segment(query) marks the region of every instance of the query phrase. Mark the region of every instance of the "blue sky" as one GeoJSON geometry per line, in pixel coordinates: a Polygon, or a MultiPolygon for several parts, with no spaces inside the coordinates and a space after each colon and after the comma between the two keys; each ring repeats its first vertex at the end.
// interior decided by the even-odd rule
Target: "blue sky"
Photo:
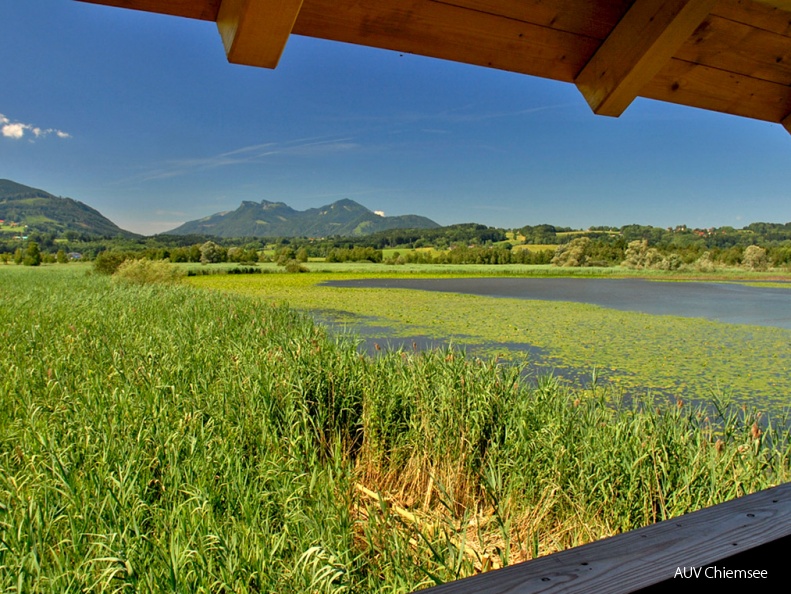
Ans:
{"type": "Polygon", "coordinates": [[[444,224],[476,222],[508,228],[543,223],[582,228],[594,225],[642,224],[740,227],[754,221],[791,222],[791,136],[781,126],[640,99],[619,119],[595,117],[573,85],[400,53],[292,36],[276,71],[227,64],[215,24],[61,0],[3,0],[0,28],[0,177],[78,199],[98,209],[123,228],[147,234],[170,230],[185,221],[236,208],[242,200],[282,201],[301,211],[347,197],[388,215],[421,214],[444,224]]]}

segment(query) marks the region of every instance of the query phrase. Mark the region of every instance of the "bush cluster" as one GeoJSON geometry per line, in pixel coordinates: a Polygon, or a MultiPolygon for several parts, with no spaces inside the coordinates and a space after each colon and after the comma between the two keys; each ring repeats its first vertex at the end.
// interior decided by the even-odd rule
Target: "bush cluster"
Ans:
{"type": "Polygon", "coordinates": [[[113,275],[113,279],[116,280],[140,284],[159,283],[173,283],[178,281],[185,275],[183,271],[166,261],[155,261],[143,259],[132,259],[124,261],[120,264],[113,275]]]}

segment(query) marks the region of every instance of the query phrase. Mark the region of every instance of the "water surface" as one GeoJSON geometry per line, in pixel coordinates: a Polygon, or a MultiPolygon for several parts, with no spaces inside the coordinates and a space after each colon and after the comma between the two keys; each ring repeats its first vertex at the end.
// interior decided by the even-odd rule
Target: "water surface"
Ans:
{"type": "Polygon", "coordinates": [[[395,288],[460,293],[494,297],[534,300],[567,301],[591,304],[619,310],[643,312],[648,314],[706,318],[710,320],[727,323],[766,326],[791,329],[791,289],[724,283],[700,282],[660,282],[635,279],[528,278],[459,278],[453,279],[363,279],[325,282],[327,286],[373,288],[395,288]]]}

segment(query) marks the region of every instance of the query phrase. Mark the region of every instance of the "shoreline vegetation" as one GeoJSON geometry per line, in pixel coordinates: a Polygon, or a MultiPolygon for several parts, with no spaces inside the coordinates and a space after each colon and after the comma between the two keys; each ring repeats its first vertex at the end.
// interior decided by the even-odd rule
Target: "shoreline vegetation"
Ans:
{"type": "MultiPolygon", "coordinates": [[[[4,350],[0,363],[0,586],[21,591],[407,592],[623,532],[791,480],[789,424],[784,415],[734,401],[725,393],[707,395],[707,406],[643,395],[625,399],[613,383],[600,383],[595,372],[585,386],[566,386],[550,375],[527,383],[519,365],[500,365],[494,357],[473,357],[456,348],[360,354],[355,336],[332,333],[298,310],[363,302],[361,295],[315,285],[325,274],[210,275],[181,280],[171,265],[131,263],[115,275],[86,274],[86,267],[72,264],[38,267],[0,266],[0,313],[4,350]]],[[[481,310],[482,301],[453,294],[437,308],[410,292],[396,304],[370,292],[379,317],[399,309],[404,323],[449,328],[450,321],[428,316],[454,306],[457,320],[481,310]]],[[[705,327],[686,319],[674,326],[663,319],[642,331],[668,341],[686,327],[680,350],[697,359],[703,347],[688,340],[688,329],[705,327]]],[[[589,361],[602,345],[607,324],[649,323],[649,318],[624,314],[597,329],[576,327],[575,335],[590,338],[589,361]]],[[[563,305],[551,315],[564,317],[570,331],[593,310],[563,305]]],[[[739,349],[753,351],[750,370],[771,340],[758,332],[739,349]]],[[[508,335],[534,333],[536,325],[518,322],[508,335]]],[[[511,323],[499,305],[493,326],[511,323]]]]}
{"type": "Polygon", "coordinates": [[[36,265],[47,262],[109,258],[109,263],[120,258],[140,258],[185,263],[189,262],[254,264],[260,262],[298,265],[307,261],[384,263],[396,266],[415,264],[434,265],[482,264],[491,265],[552,265],[563,268],[618,267],[644,271],[695,271],[706,273],[738,268],[749,271],[775,270],[786,274],[791,268],[791,223],[753,223],[741,229],[729,227],[698,229],[680,225],[667,229],[633,224],[620,227],[595,227],[579,230],[544,224],[509,230],[471,223],[427,229],[392,229],[375,233],[349,236],[279,237],[244,236],[241,228],[235,236],[189,235],[159,235],[148,237],[103,237],[72,230],[63,232],[31,227],[20,234],[18,223],[12,235],[0,233],[0,261],[36,265]]]}

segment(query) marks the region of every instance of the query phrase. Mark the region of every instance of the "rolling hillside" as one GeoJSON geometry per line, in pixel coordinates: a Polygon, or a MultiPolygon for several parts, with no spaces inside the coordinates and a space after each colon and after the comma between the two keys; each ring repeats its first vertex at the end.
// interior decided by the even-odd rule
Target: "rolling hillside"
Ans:
{"type": "Polygon", "coordinates": [[[11,222],[21,229],[27,227],[27,231],[52,232],[59,234],[70,231],[96,236],[117,237],[136,237],[137,235],[120,228],[96,210],[85,204],[74,199],[59,197],[40,189],[34,188],[6,179],[0,179],[0,217],[8,226],[11,222]]]}

